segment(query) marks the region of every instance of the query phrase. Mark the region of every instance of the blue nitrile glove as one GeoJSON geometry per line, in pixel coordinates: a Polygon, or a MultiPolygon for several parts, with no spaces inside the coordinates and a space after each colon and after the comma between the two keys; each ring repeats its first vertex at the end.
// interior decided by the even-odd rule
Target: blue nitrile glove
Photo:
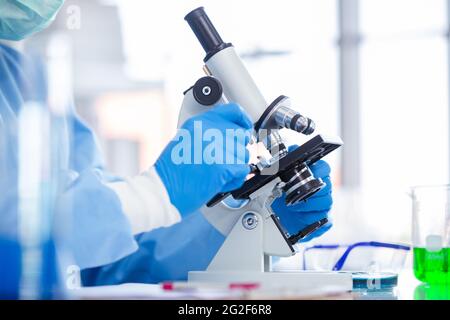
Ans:
{"type": "Polygon", "coordinates": [[[182,217],[195,211],[212,199],[216,194],[237,189],[242,185],[250,171],[248,164],[249,158],[249,153],[245,147],[249,142],[251,134],[252,122],[243,109],[235,104],[228,104],[215,107],[209,111],[194,117],[185,122],[175,138],[167,146],[155,165],[157,171],[169,195],[171,202],[179,211],[182,217]]]}
{"type": "MultiPolygon", "coordinates": [[[[326,185],[324,188],[307,200],[291,206],[287,206],[285,203],[285,194],[281,197],[276,199],[272,205],[272,209],[279,218],[282,225],[288,231],[290,235],[294,235],[309,225],[318,221],[324,218],[328,218],[328,214],[332,205],[332,187],[329,175],[330,173],[330,167],[325,161],[321,160],[312,165],[310,168],[316,178],[321,178],[326,185]]],[[[330,229],[332,226],[331,220],[328,223],[313,233],[299,241],[302,242],[306,242],[312,239],[320,236],[330,229]]],[[[290,151],[298,146],[293,146],[289,148],[290,151]]]]}

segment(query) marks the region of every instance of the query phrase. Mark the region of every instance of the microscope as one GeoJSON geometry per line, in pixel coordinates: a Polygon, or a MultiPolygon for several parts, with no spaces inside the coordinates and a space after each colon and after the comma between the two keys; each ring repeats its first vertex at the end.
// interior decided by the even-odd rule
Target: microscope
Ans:
{"type": "Polygon", "coordinates": [[[317,135],[290,153],[284,143],[279,131],[284,128],[306,135],[312,134],[315,130],[315,123],[290,107],[290,99],[286,96],[282,95],[269,104],[266,101],[231,43],[224,42],[202,7],[190,12],[185,18],[206,53],[204,60],[204,71],[206,76],[198,79],[193,86],[184,92],[184,98],[178,121],[178,128],[188,119],[217,105],[232,102],[239,104],[250,116],[254,124],[253,141],[263,144],[270,155],[270,159],[260,158],[258,163],[250,164],[252,175],[239,189],[217,195],[206,204],[201,210],[208,221],[225,236],[225,241],[205,271],[189,271],[188,281],[211,283],[257,283],[266,287],[313,288],[320,286],[337,286],[346,290],[352,290],[352,275],[335,272],[312,272],[306,271],[278,272],[272,271],[272,257],[290,257],[296,253],[295,245],[298,241],[320,228],[327,223],[327,219],[320,220],[293,235],[288,234],[271,208],[273,201],[284,193],[287,206],[306,200],[325,186],[324,182],[319,178],[315,178],[309,167],[320,159],[341,146],[343,142],[338,138],[331,138],[317,135]]]}

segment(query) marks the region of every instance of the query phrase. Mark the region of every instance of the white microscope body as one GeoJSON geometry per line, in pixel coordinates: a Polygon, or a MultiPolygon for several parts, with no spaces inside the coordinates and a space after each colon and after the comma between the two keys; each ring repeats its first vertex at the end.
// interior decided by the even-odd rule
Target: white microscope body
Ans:
{"type": "Polygon", "coordinates": [[[257,283],[265,287],[314,288],[321,286],[335,286],[345,290],[352,290],[352,277],[348,274],[333,272],[310,272],[306,271],[286,272],[272,272],[271,256],[288,257],[295,254],[294,242],[284,230],[271,208],[272,202],[285,191],[292,204],[305,199],[322,188],[325,184],[319,179],[315,179],[307,166],[300,162],[316,161],[342,144],[340,139],[329,140],[317,135],[294,155],[289,155],[278,132],[282,128],[288,128],[308,135],[314,131],[314,122],[289,108],[289,98],[282,96],[269,105],[266,101],[231,44],[224,43],[204,11],[202,7],[192,11],[185,17],[207,54],[204,60],[206,77],[199,79],[195,85],[186,91],[179,117],[179,127],[188,119],[211,108],[216,105],[228,102],[237,103],[246,110],[255,125],[255,138],[263,143],[273,156],[271,165],[256,165],[258,177],[248,180],[239,191],[219,195],[201,210],[209,222],[227,238],[205,271],[190,271],[188,278],[192,282],[257,283]],[[273,170],[284,171],[281,174],[273,170]]]}

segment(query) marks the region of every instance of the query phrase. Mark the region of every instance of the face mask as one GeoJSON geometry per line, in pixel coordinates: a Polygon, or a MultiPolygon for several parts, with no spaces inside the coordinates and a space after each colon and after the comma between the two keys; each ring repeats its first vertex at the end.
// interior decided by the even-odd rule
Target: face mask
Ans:
{"type": "Polygon", "coordinates": [[[54,19],[56,14],[63,4],[65,0],[0,0],[0,39],[18,41],[44,29],[51,24],[54,19]]]}

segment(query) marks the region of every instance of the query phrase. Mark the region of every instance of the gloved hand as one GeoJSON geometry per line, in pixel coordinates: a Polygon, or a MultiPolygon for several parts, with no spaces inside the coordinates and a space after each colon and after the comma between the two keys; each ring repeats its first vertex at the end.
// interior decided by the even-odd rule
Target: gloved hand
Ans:
{"type": "Polygon", "coordinates": [[[156,169],[169,195],[171,202],[179,211],[182,217],[198,209],[205,204],[218,193],[234,190],[242,185],[250,171],[248,164],[249,158],[249,152],[245,147],[250,141],[252,125],[252,121],[241,107],[235,104],[229,104],[216,107],[209,111],[194,117],[186,121],[178,132],[177,137],[169,143],[155,164],[156,169]]]}
{"type": "MultiPolygon", "coordinates": [[[[332,187],[329,175],[330,173],[330,167],[325,161],[320,160],[310,167],[310,168],[316,178],[321,178],[327,186],[305,201],[289,207],[285,204],[285,194],[281,197],[276,199],[272,205],[272,209],[279,218],[282,225],[288,231],[290,235],[294,235],[307,226],[324,218],[328,218],[328,214],[332,205],[332,187]]],[[[301,242],[306,242],[323,234],[332,227],[332,223],[329,221],[328,223],[313,233],[299,241],[301,242]]],[[[298,146],[294,146],[288,149],[294,149],[298,146]]]]}

